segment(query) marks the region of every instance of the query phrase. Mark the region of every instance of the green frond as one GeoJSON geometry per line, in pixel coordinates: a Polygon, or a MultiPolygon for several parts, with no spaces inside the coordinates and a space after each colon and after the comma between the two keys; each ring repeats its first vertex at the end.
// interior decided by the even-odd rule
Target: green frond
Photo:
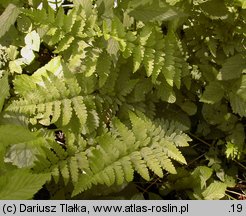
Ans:
{"type": "Polygon", "coordinates": [[[136,140],[136,139],[133,132],[126,127],[119,119],[114,119],[113,122],[113,124],[116,128],[116,134],[118,131],[120,138],[121,136],[121,140],[127,145],[122,145],[122,147],[121,152],[122,152],[126,153],[127,149],[126,146],[132,147],[136,140]]]}
{"type": "Polygon", "coordinates": [[[155,57],[155,50],[151,48],[146,48],[144,54],[143,63],[146,70],[147,75],[148,77],[152,75],[154,69],[155,61],[154,63],[155,57]]]}
{"type": "Polygon", "coordinates": [[[125,179],[125,175],[122,165],[122,163],[118,161],[117,161],[113,163],[113,169],[115,173],[116,184],[118,185],[122,185],[124,183],[125,179]]]}
{"type": "Polygon", "coordinates": [[[153,27],[150,25],[145,25],[141,30],[140,34],[139,35],[139,44],[142,44],[140,45],[145,46],[147,43],[152,33],[153,27]]]}
{"type": "Polygon", "coordinates": [[[109,55],[106,53],[102,53],[99,57],[97,64],[96,71],[99,77],[99,87],[101,88],[105,83],[109,76],[111,67],[111,59],[110,55],[109,55]]]}
{"type": "Polygon", "coordinates": [[[142,148],[140,152],[141,152],[141,155],[146,162],[148,167],[156,174],[161,178],[163,177],[163,173],[161,167],[161,166],[158,159],[155,155],[151,148],[145,147],[143,148],[142,148]]]}
{"type": "Polygon", "coordinates": [[[78,141],[83,138],[78,138],[77,143],[75,139],[73,139],[73,135],[69,132],[65,134],[66,138],[66,143],[62,145],[55,141],[49,140],[48,144],[42,148],[43,152],[40,151],[38,155],[37,154],[37,159],[33,168],[34,172],[39,173],[46,173],[50,172],[51,175],[56,182],[58,182],[60,178],[65,182],[63,183],[68,184],[70,181],[75,184],[78,180],[79,176],[84,174],[86,171],[90,172],[89,165],[86,154],[82,151],[83,147],[82,145],[78,145],[79,143],[78,141]]]}
{"type": "Polygon", "coordinates": [[[69,168],[71,176],[72,182],[76,182],[78,181],[79,173],[79,165],[76,157],[71,157],[69,161],[69,168]]]}
{"type": "Polygon", "coordinates": [[[145,180],[150,180],[149,168],[159,177],[163,177],[163,169],[164,169],[171,173],[177,173],[174,166],[170,159],[173,159],[181,163],[186,163],[185,159],[176,146],[187,146],[187,142],[191,140],[187,136],[182,134],[181,130],[172,121],[170,124],[166,121],[158,121],[152,124],[150,120],[142,115],[138,116],[134,113],[130,113],[130,118],[132,123],[131,130],[117,119],[113,119],[113,129],[111,133],[108,132],[98,137],[96,147],[90,147],[87,151],[89,165],[91,173],[87,172],[86,175],[80,175],[72,195],[75,195],[86,190],[94,184],[104,184],[108,186],[119,183],[132,181],[134,171],[138,172],[145,180]]]}
{"type": "Polygon", "coordinates": [[[192,141],[190,137],[187,135],[183,133],[181,135],[181,132],[177,132],[179,133],[175,133],[175,135],[171,138],[174,142],[177,147],[186,147],[190,144],[187,143],[190,141],[192,141]]]}
{"type": "Polygon", "coordinates": [[[62,178],[64,181],[65,185],[67,185],[69,181],[70,177],[70,175],[68,165],[66,160],[63,160],[59,162],[59,168],[62,178]]]}
{"type": "Polygon", "coordinates": [[[108,187],[114,184],[115,180],[115,175],[114,170],[112,166],[108,166],[104,171],[100,177],[102,177],[102,179],[104,179],[105,186],[106,184],[108,187]]]}
{"type": "Polygon", "coordinates": [[[74,110],[79,120],[81,125],[82,125],[83,127],[86,122],[88,113],[87,115],[87,109],[84,103],[83,102],[83,97],[81,96],[79,96],[77,97],[72,98],[72,102],[73,104],[74,110]]]}
{"type": "Polygon", "coordinates": [[[67,99],[63,99],[65,100],[62,100],[62,125],[67,125],[70,121],[72,117],[72,109],[73,111],[72,107],[71,102],[72,104],[71,100],[67,99]]]}
{"type": "Polygon", "coordinates": [[[143,60],[144,54],[144,47],[143,47],[139,45],[140,46],[136,46],[133,51],[133,61],[134,63],[133,72],[136,72],[140,67],[143,60]]]}
{"type": "Polygon", "coordinates": [[[43,33],[42,38],[49,46],[57,46],[53,53],[60,53],[65,51],[71,47],[76,38],[85,37],[84,32],[84,28],[86,24],[84,19],[86,19],[81,7],[75,7],[66,14],[61,6],[57,12],[57,13],[49,7],[46,13],[45,10],[33,10],[23,9],[22,12],[39,26],[43,33]]]}
{"type": "Polygon", "coordinates": [[[70,10],[68,14],[64,17],[64,24],[63,28],[65,32],[65,33],[69,33],[72,29],[72,28],[76,21],[77,15],[77,11],[75,7],[74,9],[70,10]]]}
{"type": "Polygon", "coordinates": [[[53,111],[52,118],[50,122],[52,124],[58,121],[59,118],[61,114],[61,101],[54,101],[53,104],[53,111]]]}
{"type": "Polygon", "coordinates": [[[91,48],[91,47],[87,49],[86,54],[86,58],[87,56],[85,63],[85,73],[88,78],[90,76],[96,72],[97,64],[98,59],[100,55],[100,50],[97,48],[91,48]]]}
{"type": "Polygon", "coordinates": [[[134,47],[135,47],[133,43],[132,42],[128,42],[126,45],[124,52],[122,53],[123,57],[127,59],[128,58],[133,54],[134,47]]]}
{"type": "MultiPolygon", "coordinates": [[[[59,159],[58,155],[53,151],[50,150],[52,149],[45,147],[43,147],[44,154],[46,157],[46,159],[51,163],[49,164],[54,164],[58,163],[59,159]]],[[[34,163],[38,163],[40,162],[36,162],[34,163]]]]}
{"type": "Polygon", "coordinates": [[[136,152],[138,151],[134,152],[130,155],[131,161],[135,170],[146,180],[149,181],[150,179],[149,173],[146,162],[147,161],[143,160],[141,155],[140,152],[136,152]]]}
{"type": "Polygon", "coordinates": [[[55,152],[56,156],[60,158],[61,159],[67,159],[65,158],[69,155],[68,154],[65,150],[61,145],[57,145],[57,143],[53,141],[50,141],[49,144],[50,148],[54,151],[52,152],[55,152]]]}
{"type": "Polygon", "coordinates": [[[134,176],[134,170],[129,156],[124,156],[126,157],[121,158],[119,162],[121,163],[122,167],[124,172],[125,178],[127,182],[131,182],[133,180],[134,176]]]}
{"type": "Polygon", "coordinates": [[[157,78],[161,72],[162,69],[164,64],[165,58],[164,59],[165,54],[161,51],[156,51],[155,54],[154,64],[154,68],[152,74],[152,80],[155,82],[157,78]]]}
{"type": "Polygon", "coordinates": [[[161,147],[159,147],[154,149],[153,148],[154,153],[158,160],[162,168],[172,174],[176,174],[177,173],[175,167],[172,162],[164,152],[163,152],[161,147]]]}
{"type": "MultiPolygon", "coordinates": [[[[51,175],[53,178],[56,184],[58,184],[60,178],[60,174],[59,167],[58,166],[54,166],[53,164],[53,166],[50,170],[51,175]]],[[[36,166],[35,169],[37,170],[36,166]]],[[[40,171],[42,171],[41,169],[40,171]]]]}
{"type": "Polygon", "coordinates": [[[173,86],[174,79],[175,73],[175,58],[174,54],[175,50],[175,46],[173,38],[173,35],[170,34],[170,36],[168,35],[165,39],[165,49],[166,53],[165,58],[165,62],[164,66],[162,70],[162,72],[167,82],[170,86],[173,86]]]}
{"type": "MultiPolygon", "coordinates": [[[[60,83],[57,77],[62,78],[63,68],[62,63],[61,56],[57,56],[48,62],[47,64],[40,68],[31,75],[33,76],[29,76],[25,74],[20,75],[15,78],[14,83],[14,88],[17,93],[24,97],[31,92],[35,91],[36,87],[37,89],[37,84],[39,85],[43,85],[44,79],[44,77],[48,78],[47,84],[49,84],[49,79],[57,82],[52,83],[62,90],[63,91],[64,89],[64,84],[63,79],[61,79],[60,83]],[[56,76],[52,76],[53,73],[56,76]],[[59,84],[56,83],[58,82],[59,84]]],[[[64,93],[63,92],[61,92],[62,95],[64,93]]],[[[64,92],[66,94],[66,91],[64,92]]],[[[42,96],[44,95],[39,95],[42,96]]]]}
{"type": "Polygon", "coordinates": [[[181,44],[174,32],[170,29],[165,37],[159,28],[154,28],[150,25],[145,25],[141,30],[139,34],[138,38],[127,42],[126,49],[123,53],[123,55],[126,59],[132,56],[133,60],[133,73],[139,70],[143,65],[148,77],[152,77],[152,82],[156,83],[158,79],[161,75],[164,76],[166,82],[171,88],[175,86],[179,89],[181,86],[181,78],[189,73],[189,68],[186,62],[186,57],[181,44]]]}
{"type": "Polygon", "coordinates": [[[68,49],[73,41],[74,41],[75,38],[74,37],[70,35],[71,36],[65,37],[63,38],[58,45],[55,51],[53,52],[55,53],[59,53],[64,51],[68,49]]]}
{"type": "Polygon", "coordinates": [[[145,121],[134,114],[133,113],[129,113],[132,126],[132,130],[134,134],[138,141],[139,140],[145,140],[147,137],[147,132],[146,123],[145,121]]]}
{"type": "MultiPolygon", "coordinates": [[[[51,166],[51,162],[49,160],[48,161],[44,155],[39,154],[37,155],[36,156],[37,160],[35,162],[35,171],[38,173],[44,172],[42,171],[46,169],[46,168],[51,166]]],[[[59,169],[58,172],[57,170],[58,174],[57,175],[59,176],[59,169]]],[[[52,176],[52,173],[51,174],[52,176]]]]}
{"type": "Polygon", "coordinates": [[[49,63],[49,65],[44,66],[43,70],[41,69],[34,73],[30,78],[25,75],[21,75],[16,81],[17,89],[23,94],[23,98],[12,102],[5,110],[20,113],[27,114],[31,117],[33,125],[39,123],[48,126],[53,123],[58,123],[64,126],[69,124],[74,114],[76,116],[81,127],[86,128],[85,124],[87,120],[88,112],[90,112],[90,117],[87,121],[90,121],[89,131],[96,129],[99,125],[97,112],[95,110],[95,105],[90,105],[94,103],[92,98],[89,97],[90,103],[84,103],[89,100],[84,98],[84,97],[80,95],[81,89],[75,76],[69,73],[65,67],[60,66],[60,70],[63,70],[64,76],[61,71],[58,78],[53,72],[48,72],[53,63],[49,63]],[[25,82],[28,80],[31,87],[28,91],[22,91],[21,83],[25,82]]]}
{"type": "Polygon", "coordinates": [[[98,114],[95,110],[91,110],[86,114],[88,114],[87,117],[86,127],[87,127],[89,132],[91,132],[95,130],[99,127],[100,123],[100,119],[98,114]]]}
{"type": "Polygon", "coordinates": [[[53,27],[49,29],[46,34],[43,38],[46,43],[50,46],[54,46],[54,45],[58,44],[58,42],[62,40],[64,36],[64,34],[61,29],[55,28],[53,27]]]}
{"type": "MultiPolygon", "coordinates": [[[[98,189],[107,188],[111,191],[134,185],[135,177],[148,181],[172,173],[163,184],[167,193],[188,186],[188,198],[216,199],[224,196],[226,186],[233,188],[232,177],[223,172],[223,161],[215,166],[213,164],[219,162],[211,157],[211,153],[219,159],[236,160],[242,159],[245,149],[245,130],[242,122],[246,116],[246,87],[245,40],[245,6],[242,0],[233,1],[219,0],[196,0],[192,1],[170,0],[125,0],[56,0],[3,0],[0,4],[0,153],[0,198],[29,199],[45,184],[50,191],[51,198],[70,198],[71,193],[76,199],[92,197],[96,188],[96,195],[103,194],[98,189]],[[196,135],[219,140],[214,146],[221,146],[205,155],[212,169],[197,168],[190,176],[184,165],[187,165],[182,150],[189,146],[191,139],[185,132],[192,129],[196,135]],[[214,181],[214,177],[219,178],[223,183],[214,181]],[[189,186],[189,181],[195,179],[194,183],[189,186]]],[[[184,155],[194,157],[199,152],[195,146],[184,155]]]]}
{"type": "Polygon", "coordinates": [[[6,98],[9,96],[9,89],[10,91],[8,80],[8,75],[6,72],[3,76],[3,77],[0,78],[0,96],[1,94],[0,103],[0,112],[1,112],[6,98]]]}
{"type": "Polygon", "coordinates": [[[133,94],[134,96],[134,101],[138,102],[143,101],[147,100],[146,99],[147,94],[148,95],[152,89],[152,83],[150,79],[146,79],[141,82],[139,82],[135,85],[133,94]]]}
{"type": "Polygon", "coordinates": [[[165,140],[164,140],[160,143],[162,143],[163,150],[167,155],[169,157],[175,160],[180,162],[181,163],[186,164],[186,161],[184,157],[180,151],[179,151],[177,147],[170,142],[165,140]]]}

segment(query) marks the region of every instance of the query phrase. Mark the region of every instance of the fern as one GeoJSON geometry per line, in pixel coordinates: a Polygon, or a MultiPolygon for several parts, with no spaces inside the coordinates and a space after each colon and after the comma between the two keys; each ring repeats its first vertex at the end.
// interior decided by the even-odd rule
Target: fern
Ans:
{"type": "Polygon", "coordinates": [[[2,110],[4,103],[5,99],[9,96],[9,87],[8,78],[8,74],[4,74],[3,77],[0,78],[0,94],[2,95],[0,101],[0,111],[2,110]]]}
{"type": "Polygon", "coordinates": [[[71,47],[73,47],[73,41],[76,46],[77,41],[76,38],[85,38],[87,34],[83,31],[88,31],[92,32],[94,26],[86,25],[86,17],[84,12],[80,7],[76,7],[70,10],[68,14],[65,14],[63,8],[59,6],[57,13],[49,7],[46,13],[45,10],[32,10],[22,9],[22,13],[33,20],[36,24],[40,26],[40,33],[42,30],[42,35],[43,41],[47,43],[50,46],[57,46],[53,53],[61,53],[65,51],[71,47]]]}
{"type": "MultiPolygon", "coordinates": [[[[181,131],[173,127],[173,123],[171,123],[170,128],[167,122],[159,125],[161,131],[164,136],[160,136],[159,134],[152,135],[153,131],[153,128],[157,128],[147,119],[141,119],[132,113],[130,115],[133,133],[123,124],[119,120],[115,119],[113,122],[114,128],[113,133],[108,132],[100,136],[97,140],[98,144],[96,148],[88,149],[88,159],[90,171],[80,176],[78,181],[75,185],[75,189],[72,195],[76,195],[82,191],[86,190],[94,184],[105,184],[109,186],[118,182],[128,181],[132,181],[133,175],[133,170],[137,171],[144,179],[149,180],[150,178],[148,169],[152,170],[157,176],[163,177],[162,168],[175,173],[174,167],[169,157],[182,163],[186,163],[185,160],[177,148],[173,141],[166,141],[169,139],[165,135],[165,126],[168,133],[176,134],[178,130],[181,137],[181,131]],[[145,128],[146,134],[142,129],[145,128]],[[140,129],[142,133],[138,133],[140,129]]],[[[189,141],[188,137],[184,138],[189,141]]]]}
{"type": "Polygon", "coordinates": [[[84,170],[88,169],[88,164],[85,152],[81,151],[84,149],[79,149],[83,146],[81,142],[86,142],[80,137],[80,144],[78,147],[78,143],[74,143],[74,135],[70,133],[66,133],[67,140],[65,145],[65,149],[58,143],[52,140],[52,136],[47,137],[47,141],[48,145],[44,146],[37,156],[38,159],[35,162],[34,168],[34,172],[39,173],[44,173],[42,172],[50,173],[57,184],[61,177],[67,185],[70,180],[74,183],[78,182],[78,178],[84,171],[84,170]]]}
{"type": "MultiPolygon", "coordinates": [[[[8,106],[7,111],[15,112],[19,113],[28,114],[34,125],[35,124],[39,123],[43,125],[49,125],[55,123],[61,122],[60,124],[64,126],[68,125],[73,115],[77,116],[77,118],[80,124],[81,128],[85,128],[86,121],[88,116],[87,112],[90,111],[90,120],[97,119],[97,114],[92,115],[92,111],[89,110],[93,108],[88,105],[90,108],[87,107],[85,102],[88,98],[87,99],[81,95],[81,89],[78,84],[75,77],[72,77],[65,79],[65,77],[61,78],[58,77],[52,73],[47,71],[43,71],[43,74],[37,79],[35,78],[39,72],[33,73],[33,78],[22,75],[19,78],[16,82],[21,86],[21,83],[27,80],[29,81],[29,85],[32,86],[28,91],[21,92],[21,88],[19,90],[21,94],[22,92],[23,98],[12,102],[12,104],[8,106]],[[38,82],[36,81],[42,78],[42,82],[38,82]],[[46,73],[48,75],[49,79],[45,77],[46,73]]],[[[95,123],[94,126],[97,127],[99,123],[95,123]]]]}
{"type": "Polygon", "coordinates": [[[114,184],[122,184],[133,180],[134,171],[138,172],[146,180],[150,179],[149,169],[153,171],[157,176],[162,177],[163,173],[162,168],[172,173],[175,173],[175,169],[170,159],[176,160],[182,163],[186,163],[182,156],[177,148],[179,142],[175,141],[175,137],[183,138],[186,142],[191,140],[187,136],[183,134],[175,124],[162,121],[158,121],[154,124],[147,118],[139,117],[131,112],[130,117],[132,124],[131,129],[127,127],[117,119],[113,119],[113,125],[112,132],[106,131],[96,138],[96,144],[90,147],[82,137],[78,136],[76,140],[74,133],[66,132],[66,140],[65,149],[58,143],[52,140],[52,135],[48,135],[46,139],[46,144],[39,152],[35,161],[34,173],[50,173],[56,183],[62,178],[65,185],[72,181],[74,188],[73,196],[92,187],[92,185],[103,184],[110,186],[114,184]],[[145,129],[147,136],[143,132],[140,137],[139,130],[140,126],[145,129]]]}
{"type": "MultiPolygon", "coordinates": [[[[243,4],[221,0],[207,1],[198,0],[190,1],[170,0],[118,1],[114,6],[114,1],[71,0],[58,2],[52,1],[16,1],[18,5],[14,5],[8,0],[0,3],[2,14],[0,18],[0,94],[0,168],[0,186],[9,181],[16,182],[21,174],[21,186],[27,189],[27,193],[12,195],[17,197],[30,199],[35,192],[45,183],[53,198],[71,198],[70,195],[87,198],[93,190],[100,194],[102,189],[109,188],[108,192],[138,183],[131,183],[136,175],[148,182],[156,178],[161,178],[166,191],[172,190],[172,179],[179,179],[173,185],[178,189],[187,187],[191,192],[187,193],[190,198],[211,199],[223,197],[228,180],[225,176],[224,161],[244,159],[244,147],[245,134],[242,121],[246,115],[245,104],[245,45],[245,17],[243,4]],[[203,148],[204,160],[195,160],[204,163],[191,173],[185,169],[186,161],[193,161],[200,153],[199,145],[192,146],[192,154],[183,153],[182,149],[189,146],[190,138],[184,131],[191,131],[197,142],[209,144],[211,139],[216,140],[213,144],[214,152],[203,148]],[[29,176],[31,180],[38,180],[34,188],[27,185],[29,176]],[[213,189],[218,189],[219,193],[213,193],[213,189]]],[[[2,196],[10,199],[13,190],[21,191],[18,185],[11,188],[7,185],[7,193],[0,189],[2,196]]]]}
{"type": "Polygon", "coordinates": [[[96,71],[99,77],[99,86],[100,88],[104,85],[107,80],[110,73],[111,66],[112,64],[110,55],[106,54],[107,53],[102,53],[99,57],[96,68],[96,71]]]}

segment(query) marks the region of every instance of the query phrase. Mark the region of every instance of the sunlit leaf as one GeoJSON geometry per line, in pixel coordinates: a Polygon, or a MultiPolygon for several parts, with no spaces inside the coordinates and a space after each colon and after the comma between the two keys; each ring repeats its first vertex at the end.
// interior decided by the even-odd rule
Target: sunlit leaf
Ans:
{"type": "Polygon", "coordinates": [[[0,38],[4,35],[15,22],[20,12],[18,8],[18,7],[13,4],[9,4],[8,6],[2,14],[1,13],[0,20],[0,38]]]}
{"type": "Polygon", "coordinates": [[[40,39],[39,34],[35,31],[31,31],[33,32],[28,33],[25,38],[25,43],[27,48],[37,52],[39,51],[40,43],[40,39]]]}

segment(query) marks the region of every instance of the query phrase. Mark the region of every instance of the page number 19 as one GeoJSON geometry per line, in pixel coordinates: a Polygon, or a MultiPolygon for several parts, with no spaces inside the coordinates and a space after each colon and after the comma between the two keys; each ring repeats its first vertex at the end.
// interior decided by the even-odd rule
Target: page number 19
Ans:
{"type": "Polygon", "coordinates": [[[242,204],[232,204],[231,207],[232,210],[229,212],[242,212],[243,209],[242,204]]]}

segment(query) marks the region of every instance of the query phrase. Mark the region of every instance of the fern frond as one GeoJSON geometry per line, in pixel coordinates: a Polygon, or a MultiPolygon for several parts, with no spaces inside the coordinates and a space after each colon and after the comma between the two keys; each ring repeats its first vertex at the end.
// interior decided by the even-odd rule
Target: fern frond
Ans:
{"type": "Polygon", "coordinates": [[[156,95],[157,93],[157,97],[161,99],[163,101],[165,101],[169,103],[174,103],[176,100],[176,96],[174,91],[172,87],[169,85],[168,84],[165,80],[161,80],[164,82],[160,85],[158,85],[156,95]]]}
{"type": "Polygon", "coordinates": [[[95,110],[91,110],[88,112],[86,126],[87,127],[89,132],[92,132],[98,128],[100,124],[100,119],[98,114],[95,110]]]}
{"type": "Polygon", "coordinates": [[[64,51],[68,49],[73,41],[74,41],[75,38],[72,36],[67,36],[69,37],[65,37],[61,40],[56,49],[54,52],[55,53],[59,53],[64,51]]]}
{"type": "Polygon", "coordinates": [[[69,165],[71,177],[72,182],[76,182],[78,181],[79,173],[79,165],[77,161],[77,158],[75,157],[71,157],[69,161],[69,165]]]}
{"type": "MultiPolygon", "coordinates": [[[[37,74],[38,72],[34,73],[32,77],[28,79],[33,87],[30,88],[29,92],[27,91],[23,92],[23,99],[21,99],[14,101],[8,106],[6,110],[18,113],[28,114],[32,120],[33,124],[39,123],[47,126],[51,124],[60,122],[64,126],[69,124],[71,120],[74,113],[78,120],[80,124],[81,128],[84,128],[87,121],[88,111],[90,111],[90,130],[94,130],[99,126],[97,113],[95,113],[95,105],[92,105],[94,100],[93,98],[86,99],[80,95],[81,89],[74,75],[68,74],[64,71],[65,75],[60,78],[55,75],[51,72],[45,71],[44,75],[39,77],[37,74]],[[90,103],[85,103],[85,101],[90,101],[90,103]]],[[[18,83],[17,87],[21,85],[21,83],[26,80],[19,78],[17,82],[18,83]]],[[[27,77],[24,74],[23,78],[27,77]]]]}
{"type": "Polygon", "coordinates": [[[146,162],[148,167],[156,174],[161,178],[163,177],[163,173],[159,162],[158,157],[155,156],[155,153],[151,148],[145,147],[141,149],[141,155],[146,162]]]}
{"type": "Polygon", "coordinates": [[[70,177],[68,165],[66,160],[61,160],[63,161],[60,161],[59,165],[59,169],[61,173],[61,175],[64,181],[65,185],[67,185],[69,181],[70,177]]]}
{"type": "Polygon", "coordinates": [[[167,155],[169,157],[175,160],[180,162],[181,163],[186,164],[186,161],[183,155],[182,154],[171,142],[167,141],[164,141],[162,142],[163,146],[163,150],[167,155]]]}
{"type": "Polygon", "coordinates": [[[152,78],[153,82],[155,82],[161,71],[161,70],[163,67],[165,59],[164,58],[165,54],[161,51],[156,51],[155,54],[154,64],[154,68],[152,74],[152,78]]]}
{"type": "Polygon", "coordinates": [[[77,8],[73,8],[75,9],[70,10],[68,14],[65,16],[64,17],[64,23],[63,28],[65,32],[65,33],[69,33],[71,30],[76,21],[77,15],[77,8]]]}
{"type": "Polygon", "coordinates": [[[122,123],[118,119],[114,119],[112,133],[108,132],[101,136],[97,139],[98,145],[87,151],[90,170],[93,172],[80,176],[73,192],[73,196],[89,188],[94,184],[104,184],[108,186],[119,183],[132,181],[134,171],[138,172],[144,179],[149,180],[150,178],[149,169],[153,171],[157,176],[162,177],[163,175],[162,168],[172,173],[176,172],[175,168],[169,158],[176,160],[181,163],[186,163],[185,159],[178,149],[173,139],[177,136],[177,143],[183,139],[179,140],[180,136],[184,139],[184,142],[189,140],[180,130],[175,124],[161,121],[152,124],[150,120],[142,115],[138,117],[135,113],[130,113],[130,117],[132,124],[131,131],[122,123]]]}
{"type": "Polygon", "coordinates": [[[96,71],[99,77],[99,87],[101,88],[105,83],[108,78],[109,74],[110,74],[111,62],[111,57],[105,52],[106,53],[102,53],[99,57],[96,68],[96,71]]]}
{"type": "Polygon", "coordinates": [[[67,99],[63,99],[65,100],[62,100],[62,125],[67,125],[70,121],[72,117],[72,109],[73,111],[71,104],[71,100],[67,99]]]}
{"type": "MultiPolygon", "coordinates": [[[[58,182],[61,177],[67,185],[70,181],[74,183],[78,181],[78,177],[88,171],[89,173],[89,167],[86,154],[80,149],[83,149],[83,146],[76,142],[72,134],[68,132],[66,135],[66,143],[62,146],[58,143],[48,137],[48,144],[43,147],[43,152],[38,152],[37,159],[33,168],[35,172],[40,173],[45,173],[50,172],[55,182],[58,182]]],[[[82,140],[81,136],[77,141],[82,140]]]]}
{"type": "MultiPolygon", "coordinates": [[[[36,25],[40,27],[40,31],[43,30],[42,40],[50,46],[56,46],[54,53],[60,53],[65,51],[71,47],[77,42],[75,38],[83,38],[87,36],[84,32],[86,24],[86,17],[84,12],[82,8],[78,6],[71,9],[66,15],[61,6],[57,12],[57,13],[49,7],[46,13],[45,10],[33,10],[23,9],[22,11],[24,15],[25,15],[34,21],[36,25]]],[[[90,28],[92,27],[87,27],[90,28]]]]}
{"type": "Polygon", "coordinates": [[[146,180],[149,181],[150,179],[149,172],[147,166],[146,161],[142,159],[140,152],[136,152],[138,151],[131,153],[131,161],[135,170],[146,180]]]}
{"type": "Polygon", "coordinates": [[[168,157],[162,150],[161,148],[162,147],[153,149],[155,155],[160,163],[161,167],[167,171],[172,174],[176,174],[177,173],[175,167],[172,162],[168,157]]]}
{"type": "Polygon", "coordinates": [[[162,72],[165,78],[167,83],[171,86],[173,86],[174,79],[175,73],[175,58],[174,54],[175,50],[175,46],[173,38],[175,36],[171,35],[169,37],[165,38],[165,54],[166,52],[165,58],[165,62],[164,66],[162,70],[162,72]]]}
{"type": "Polygon", "coordinates": [[[8,75],[7,73],[3,75],[4,76],[0,78],[0,92],[1,96],[0,101],[0,111],[1,113],[4,103],[5,99],[9,96],[9,91],[10,89],[8,81],[8,75]]]}
{"type": "Polygon", "coordinates": [[[58,121],[59,118],[61,114],[61,101],[54,101],[53,104],[53,112],[52,117],[50,123],[52,124],[58,121]]]}
{"type": "Polygon", "coordinates": [[[154,69],[154,65],[155,61],[154,63],[155,57],[155,50],[151,48],[146,48],[145,51],[143,61],[144,67],[145,65],[146,72],[148,77],[152,75],[154,69]]]}
{"type": "Polygon", "coordinates": [[[87,49],[86,56],[85,69],[85,73],[87,77],[91,76],[94,72],[95,73],[97,65],[97,62],[100,55],[100,50],[97,48],[91,48],[91,47],[87,49]]]}
{"type": "Polygon", "coordinates": [[[140,68],[144,55],[144,47],[143,47],[139,45],[140,46],[136,46],[133,51],[133,59],[134,65],[133,72],[135,72],[140,68]]]}
{"type": "MultiPolygon", "coordinates": [[[[50,173],[51,171],[51,176],[52,176],[56,184],[58,184],[60,177],[60,172],[58,167],[56,166],[54,166],[52,167],[50,173]]],[[[36,166],[35,168],[37,169],[36,166]]],[[[42,171],[41,169],[40,171],[42,171]]]]}
{"type": "Polygon", "coordinates": [[[87,117],[87,109],[84,103],[83,102],[83,97],[81,96],[76,97],[72,98],[72,102],[74,107],[74,110],[79,120],[81,125],[84,125],[86,123],[87,117]]]}
{"type": "Polygon", "coordinates": [[[125,179],[125,177],[124,179],[125,175],[122,165],[119,161],[115,162],[113,165],[113,169],[115,173],[116,184],[118,185],[122,185],[124,183],[125,179]]]}

